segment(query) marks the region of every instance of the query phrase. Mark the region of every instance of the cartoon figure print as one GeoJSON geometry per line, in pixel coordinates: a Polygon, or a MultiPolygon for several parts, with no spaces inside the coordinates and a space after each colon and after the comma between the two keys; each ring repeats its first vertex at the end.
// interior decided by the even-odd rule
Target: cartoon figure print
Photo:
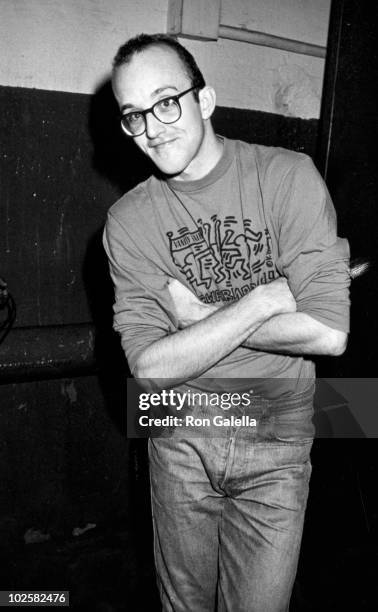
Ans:
{"type": "Polygon", "coordinates": [[[261,230],[254,229],[251,219],[244,219],[242,232],[235,216],[226,216],[223,222],[214,214],[208,223],[199,219],[196,231],[191,231],[186,227],[180,228],[175,236],[172,231],[167,232],[172,260],[191,285],[197,296],[207,303],[217,301],[232,301],[240,297],[259,284],[273,280],[277,275],[272,258],[271,240],[268,228],[261,230]]]}

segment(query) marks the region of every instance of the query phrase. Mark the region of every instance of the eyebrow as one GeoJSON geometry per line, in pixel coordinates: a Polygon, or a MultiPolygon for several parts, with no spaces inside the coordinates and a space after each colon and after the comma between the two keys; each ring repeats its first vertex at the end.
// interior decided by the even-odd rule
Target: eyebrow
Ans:
{"type": "MultiPolygon", "coordinates": [[[[172,89],[176,91],[179,91],[177,87],[173,85],[167,85],[160,87],[153,91],[151,95],[156,96],[164,92],[165,90],[172,89]]],[[[127,109],[133,108],[137,108],[136,106],[132,104],[127,103],[121,106],[121,112],[125,111],[127,109]]]]}

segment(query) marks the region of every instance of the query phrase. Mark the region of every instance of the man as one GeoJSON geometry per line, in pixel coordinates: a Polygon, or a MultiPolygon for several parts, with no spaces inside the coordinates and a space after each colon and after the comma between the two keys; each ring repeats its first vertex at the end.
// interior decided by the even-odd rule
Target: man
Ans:
{"type": "MultiPolygon", "coordinates": [[[[204,426],[199,434],[186,436],[178,426],[168,436],[149,440],[152,505],[156,569],[163,609],[172,612],[242,611],[269,612],[287,611],[297,564],[311,467],[309,456],[314,432],[311,421],[315,370],[309,355],[340,355],[345,348],[348,330],[348,247],[345,240],[337,239],[335,213],[324,184],[307,156],[281,149],[256,146],[215,135],[210,119],[216,102],[214,88],[207,86],[192,56],[178,42],[164,35],[140,35],[120,48],[114,60],[112,87],[122,113],[122,129],[155,164],[159,172],[124,196],[109,211],[104,240],[115,288],[115,328],[119,331],[130,369],[147,390],[175,389],[204,391],[204,396],[231,390],[249,399],[236,405],[233,414],[256,416],[257,428],[236,424],[230,419],[224,427],[204,426]]],[[[215,407],[199,405],[193,407],[194,414],[213,416],[215,407]]]]}

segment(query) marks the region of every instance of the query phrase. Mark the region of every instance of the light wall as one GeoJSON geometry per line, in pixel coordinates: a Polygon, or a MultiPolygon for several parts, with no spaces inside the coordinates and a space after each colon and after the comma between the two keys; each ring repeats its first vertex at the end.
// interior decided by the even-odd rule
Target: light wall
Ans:
{"type": "MultiPolygon", "coordinates": [[[[168,0],[0,0],[0,85],[92,94],[109,75],[112,58],[119,45],[128,38],[142,31],[149,33],[166,30],[167,24],[168,0]]],[[[218,104],[222,106],[259,110],[307,118],[319,116],[324,59],[223,39],[213,42],[180,39],[194,54],[208,82],[215,86],[218,96],[218,104]]],[[[325,46],[326,42],[330,0],[222,0],[221,22],[225,25],[233,25],[325,46]]]]}

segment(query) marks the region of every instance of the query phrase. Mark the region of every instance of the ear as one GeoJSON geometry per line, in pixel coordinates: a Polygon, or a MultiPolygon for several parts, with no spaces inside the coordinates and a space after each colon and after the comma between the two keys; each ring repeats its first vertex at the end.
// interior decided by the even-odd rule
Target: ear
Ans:
{"type": "Polygon", "coordinates": [[[209,119],[214,111],[216,104],[216,94],[214,89],[210,86],[206,86],[199,91],[199,102],[201,110],[201,114],[203,119],[209,119]]]}

